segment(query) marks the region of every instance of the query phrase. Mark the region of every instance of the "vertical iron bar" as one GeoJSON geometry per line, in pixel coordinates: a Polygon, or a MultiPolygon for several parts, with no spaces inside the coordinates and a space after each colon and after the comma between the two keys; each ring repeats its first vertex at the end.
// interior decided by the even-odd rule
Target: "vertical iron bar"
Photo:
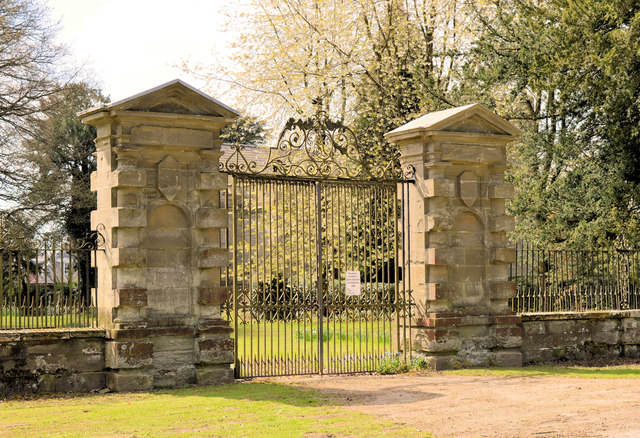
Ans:
{"type": "MultiPolygon", "coordinates": [[[[400,182],[396,186],[394,193],[394,202],[393,206],[394,216],[394,252],[395,288],[395,292],[393,305],[395,309],[395,319],[396,327],[395,331],[396,345],[395,349],[397,353],[401,347],[400,338],[400,316],[399,312],[400,274],[400,263],[402,263],[403,277],[403,290],[405,287],[404,283],[405,269],[405,244],[402,245],[402,260],[400,260],[398,232],[402,232],[404,237],[404,183],[400,182]],[[401,190],[400,197],[400,205],[398,202],[398,190],[401,190]],[[398,206],[400,206],[400,219],[398,216],[398,206]],[[402,224],[399,228],[398,220],[402,220],[402,224]]],[[[392,330],[392,337],[394,334],[392,330]]]]}
{"type": "Polygon", "coordinates": [[[411,270],[411,244],[410,231],[411,227],[410,216],[410,190],[409,184],[405,184],[407,185],[407,222],[407,254],[409,254],[409,263],[407,266],[407,274],[409,287],[408,306],[408,316],[409,338],[409,359],[413,358],[412,357],[411,343],[412,341],[412,304],[412,293],[411,270]]]}
{"type": "Polygon", "coordinates": [[[316,278],[317,288],[318,316],[318,334],[319,370],[320,374],[323,374],[323,308],[323,297],[322,264],[322,225],[321,202],[321,184],[318,180],[316,183],[316,203],[317,239],[316,245],[317,269],[317,280],[316,278]]]}
{"type": "MultiPolygon", "coordinates": [[[[238,221],[237,211],[236,192],[237,178],[234,174],[232,177],[232,197],[233,211],[232,218],[233,254],[232,267],[233,265],[233,297],[234,319],[234,331],[236,338],[238,335],[238,296],[237,277],[238,273],[237,260],[237,219],[238,221]]],[[[234,374],[238,377],[243,377],[239,374],[240,370],[238,356],[238,339],[234,344],[234,374]]]]}

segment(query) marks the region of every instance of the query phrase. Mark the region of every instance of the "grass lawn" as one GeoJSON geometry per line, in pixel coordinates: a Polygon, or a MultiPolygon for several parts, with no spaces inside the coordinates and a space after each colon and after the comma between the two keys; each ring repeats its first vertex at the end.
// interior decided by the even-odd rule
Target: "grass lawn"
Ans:
{"type": "Polygon", "coordinates": [[[443,371],[444,374],[454,374],[474,376],[499,376],[522,377],[542,377],[546,376],[565,377],[594,378],[640,378],[640,365],[597,366],[599,367],[572,365],[537,365],[533,366],[527,366],[520,368],[476,368],[456,370],[443,371]]]}
{"type": "Polygon", "coordinates": [[[318,343],[320,335],[324,341],[324,359],[323,368],[336,372],[374,371],[384,354],[393,350],[393,338],[395,334],[395,324],[388,320],[337,321],[331,318],[324,318],[322,336],[316,319],[312,325],[309,320],[277,321],[254,321],[238,325],[238,332],[233,334],[238,346],[238,355],[242,368],[241,376],[274,375],[292,374],[292,370],[299,372],[317,372],[319,368],[318,343]]]}
{"type": "Polygon", "coordinates": [[[386,436],[409,437],[430,436],[410,427],[382,420],[378,417],[345,409],[339,399],[312,391],[274,383],[240,383],[233,385],[182,389],[140,394],[111,394],[57,398],[41,398],[30,400],[15,400],[0,402],[0,437],[49,436],[79,437],[92,436],[110,437],[115,436],[157,437],[168,436],[208,436],[267,437],[328,436],[379,437],[386,436]]]}
{"type": "MultiPolygon", "coordinates": [[[[66,310],[56,315],[41,315],[46,312],[42,311],[40,316],[36,316],[32,314],[19,314],[18,312],[0,311],[0,329],[11,329],[15,330],[24,329],[55,328],[71,328],[94,327],[96,324],[96,317],[95,312],[82,313],[64,309],[66,310]]],[[[37,314],[38,310],[32,313],[37,314]]]]}

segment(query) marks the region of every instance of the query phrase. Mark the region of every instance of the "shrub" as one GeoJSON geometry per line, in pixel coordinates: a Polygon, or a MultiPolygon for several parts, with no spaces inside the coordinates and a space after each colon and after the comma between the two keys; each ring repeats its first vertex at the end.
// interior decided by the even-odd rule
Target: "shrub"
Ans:
{"type": "Polygon", "coordinates": [[[430,365],[425,356],[419,353],[415,353],[409,361],[405,358],[403,353],[395,353],[387,352],[383,357],[377,369],[377,372],[382,375],[405,373],[414,370],[421,370],[428,369],[430,365]]]}

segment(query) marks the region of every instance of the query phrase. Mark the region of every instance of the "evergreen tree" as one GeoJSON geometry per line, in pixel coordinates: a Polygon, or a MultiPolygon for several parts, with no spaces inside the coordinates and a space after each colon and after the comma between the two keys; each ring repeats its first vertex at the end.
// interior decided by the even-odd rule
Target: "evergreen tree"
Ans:
{"type": "Polygon", "coordinates": [[[43,116],[30,120],[30,135],[23,143],[24,152],[22,156],[23,165],[33,171],[21,189],[23,210],[31,212],[32,221],[37,224],[59,225],[60,231],[75,239],[85,238],[90,232],[90,212],[96,208],[95,196],[90,189],[90,174],[96,168],[94,156],[96,131],[94,127],[82,123],[77,113],[106,100],[100,91],[82,83],[68,84],[62,91],[44,100],[43,116]]]}
{"type": "Polygon", "coordinates": [[[226,143],[246,145],[258,145],[264,142],[265,134],[265,127],[264,123],[256,117],[250,116],[240,116],[233,125],[230,125],[221,130],[220,136],[224,141],[226,143]]]}
{"type": "Polygon", "coordinates": [[[495,108],[505,117],[519,122],[526,132],[521,141],[512,148],[512,180],[516,187],[516,196],[510,210],[519,218],[515,237],[575,246],[596,245],[615,240],[620,245],[635,246],[639,244],[640,180],[640,37],[640,2],[626,0],[588,1],[566,0],[506,0],[475,8],[481,32],[466,68],[465,81],[457,90],[475,100],[480,100],[495,108]]]}

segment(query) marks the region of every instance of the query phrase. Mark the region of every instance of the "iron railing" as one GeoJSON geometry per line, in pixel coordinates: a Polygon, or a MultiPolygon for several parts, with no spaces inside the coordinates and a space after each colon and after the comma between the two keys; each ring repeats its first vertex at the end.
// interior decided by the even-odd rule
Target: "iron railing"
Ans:
{"type": "Polygon", "coordinates": [[[510,280],[516,283],[516,296],[510,300],[511,310],[521,313],[583,311],[640,309],[640,252],[633,250],[618,250],[613,248],[596,250],[542,249],[525,242],[521,242],[516,245],[516,261],[510,267],[510,280]]]}
{"type": "Polygon", "coordinates": [[[92,267],[92,260],[102,244],[101,234],[97,233],[85,241],[78,242],[34,241],[27,239],[0,239],[0,330],[96,327],[95,268],[92,267]]]}

